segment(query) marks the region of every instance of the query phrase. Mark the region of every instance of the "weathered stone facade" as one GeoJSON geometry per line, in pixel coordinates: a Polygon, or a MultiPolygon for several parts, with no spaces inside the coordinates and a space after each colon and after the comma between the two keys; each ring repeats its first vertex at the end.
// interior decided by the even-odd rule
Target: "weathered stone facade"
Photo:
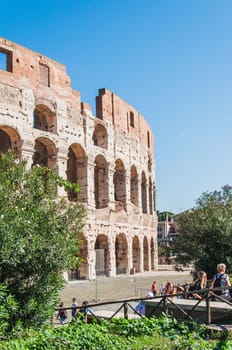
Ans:
{"type": "Polygon", "coordinates": [[[0,37],[0,152],[5,152],[9,149],[13,149],[19,157],[28,158],[28,167],[37,164],[47,166],[54,169],[63,177],[80,184],[81,192],[76,195],[72,192],[59,194],[66,196],[68,200],[78,200],[86,206],[87,214],[81,253],[86,262],[78,270],[78,278],[92,278],[101,273],[111,276],[121,273],[141,272],[146,270],[157,269],[157,218],[155,210],[154,155],[154,143],[151,129],[143,117],[129,104],[108,90],[100,89],[96,101],[96,118],[92,113],[91,108],[81,101],[79,92],[72,90],[71,83],[64,66],[50,59],[0,37]]]}

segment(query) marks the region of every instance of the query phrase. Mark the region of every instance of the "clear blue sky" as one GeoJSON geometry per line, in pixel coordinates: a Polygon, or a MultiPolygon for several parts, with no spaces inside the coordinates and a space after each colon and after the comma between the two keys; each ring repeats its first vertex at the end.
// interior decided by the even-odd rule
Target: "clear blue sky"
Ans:
{"type": "Polygon", "coordinates": [[[196,200],[202,192],[217,189],[226,184],[232,184],[232,47],[232,0],[77,0],[1,1],[0,35],[47,56],[66,65],[74,89],[80,91],[83,100],[93,106],[99,88],[108,88],[138,109],[152,127],[155,138],[155,150],[157,197],[157,210],[169,210],[176,213],[194,206],[196,200]]]}

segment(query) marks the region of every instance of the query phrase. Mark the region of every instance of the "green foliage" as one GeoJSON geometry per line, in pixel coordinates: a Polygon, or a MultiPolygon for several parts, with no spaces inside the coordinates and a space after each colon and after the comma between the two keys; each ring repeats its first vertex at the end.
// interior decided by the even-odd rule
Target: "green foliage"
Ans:
{"type": "Polygon", "coordinates": [[[162,212],[157,211],[158,219],[158,221],[166,221],[166,217],[168,220],[169,222],[175,215],[174,213],[166,211],[162,212]]]}
{"type": "MultiPolygon", "coordinates": [[[[73,268],[79,263],[77,257],[79,245],[78,236],[82,230],[84,213],[82,206],[76,204],[70,205],[65,200],[54,195],[58,186],[69,187],[73,186],[58,176],[51,170],[41,167],[37,167],[27,170],[25,161],[16,162],[11,154],[1,156],[0,163],[0,283],[4,284],[15,299],[19,306],[19,311],[13,320],[22,320],[24,325],[37,327],[48,320],[58,299],[59,292],[64,282],[62,276],[64,269],[73,268]]],[[[78,186],[74,186],[74,190],[78,190],[78,186]]]]}
{"type": "Polygon", "coordinates": [[[207,272],[209,278],[212,278],[213,274],[215,273],[217,264],[223,262],[229,267],[231,265],[232,247],[231,243],[232,235],[232,188],[229,186],[224,186],[221,191],[207,192],[202,194],[202,196],[196,201],[196,206],[193,210],[184,212],[183,214],[178,216],[178,229],[179,235],[175,240],[173,249],[179,263],[186,265],[193,262],[196,270],[203,270],[207,272]]]}
{"type": "Polygon", "coordinates": [[[14,316],[18,311],[18,305],[13,296],[8,293],[6,286],[0,284],[0,334],[0,338],[5,336],[4,335],[7,333],[12,332],[14,326],[14,316]]]}
{"type": "Polygon", "coordinates": [[[149,350],[159,350],[163,349],[176,350],[225,350],[231,349],[232,343],[227,337],[226,333],[222,334],[219,339],[209,339],[209,331],[203,326],[193,323],[179,322],[171,317],[163,316],[160,319],[156,318],[136,320],[115,319],[112,323],[105,321],[100,325],[96,324],[74,323],[54,329],[48,328],[38,332],[32,331],[27,332],[24,336],[18,339],[0,342],[0,350],[58,350],[62,349],[77,350],[114,350],[118,349],[125,350],[149,350]]]}

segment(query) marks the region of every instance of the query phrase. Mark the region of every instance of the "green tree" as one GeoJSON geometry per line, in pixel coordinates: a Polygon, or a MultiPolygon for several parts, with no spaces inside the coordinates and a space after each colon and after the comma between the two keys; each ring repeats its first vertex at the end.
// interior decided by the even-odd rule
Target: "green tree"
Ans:
{"type": "Polygon", "coordinates": [[[220,191],[208,192],[203,193],[196,202],[196,207],[179,215],[177,219],[179,236],[175,239],[173,249],[177,257],[177,262],[186,265],[190,263],[194,264],[196,270],[203,270],[207,272],[209,278],[212,277],[216,270],[216,265],[221,262],[225,263],[231,269],[232,257],[232,246],[231,242],[232,238],[232,186],[225,185],[220,191]]]}
{"type": "Polygon", "coordinates": [[[25,161],[15,161],[13,155],[9,154],[0,156],[0,284],[5,285],[18,304],[19,312],[14,318],[16,323],[19,318],[25,326],[39,326],[51,317],[55,303],[57,303],[59,292],[64,283],[63,276],[64,270],[77,267],[79,260],[77,256],[80,243],[78,238],[83,228],[83,218],[84,214],[83,207],[76,203],[70,204],[64,198],[54,197],[54,188],[61,186],[68,188],[73,188],[77,191],[79,187],[68,182],[59,177],[51,170],[41,167],[34,167],[28,170],[25,161]]]}

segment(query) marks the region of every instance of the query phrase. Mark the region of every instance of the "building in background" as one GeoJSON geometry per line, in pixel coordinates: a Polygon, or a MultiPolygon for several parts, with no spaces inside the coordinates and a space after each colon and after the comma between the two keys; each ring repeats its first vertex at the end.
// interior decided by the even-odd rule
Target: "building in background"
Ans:
{"type": "Polygon", "coordinates": [[[100,274],[111,276],[118,274],[147,271],[158,268],[157,239],[157,218],[155,204],[155,187],[154,141],[151,129],[141,114],[125,101],[107,89],[100,89],[96,101],[96,116],[94,116],[89,105],[81,101],[80,93],[72,89],[70,79],[66,72],[65,66],[46,57],[0,37],[0,152],[6,152],[10,149],[14,151],[17,157],[27,159],[29,166],[40,165],[53,169],[62,177],[81,186],[81,192],[76,194],[71,191],[67,193],[60,191],[58,194],[66,197],[68,201],[78,201],[86,207],[87,216],[82,239],[81,255],[85,262],[79,269],[68,273],[69,279],[91,279],[100,274]]]}

